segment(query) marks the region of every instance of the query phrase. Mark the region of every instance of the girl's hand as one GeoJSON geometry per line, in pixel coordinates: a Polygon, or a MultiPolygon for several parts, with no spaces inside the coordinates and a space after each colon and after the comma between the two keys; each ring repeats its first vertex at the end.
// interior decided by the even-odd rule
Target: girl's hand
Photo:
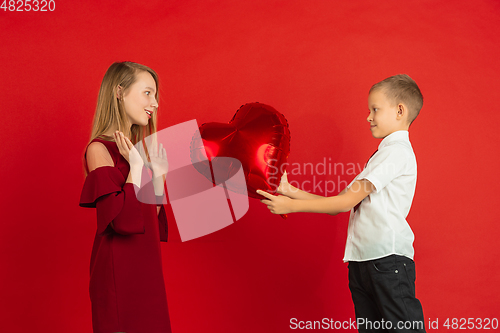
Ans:
{"type": "Polygon", "coordinates": [[[270,200],[259,200],[263,203],[266,204],[271,213],[278,214],[287,214],[292,212],[293,203],[293,199],[286,196],[275,196],[266,192],[259,190],[255,191],[261,195],[269,199],[270,200]]]}
{"type": "Polygon", "coordinates": [[[145,164],[153,173],[153,177],[160,177],[168,172],[169,164],[167,158],[166,151],[161,142],[158,147],[151,145],[151,150],[149,155],[151,162],[145,160],[145,164]]]}
{"type": "Polygon", "coordinates": [[[122,132],[117,131],[113,134],[118,147],[120,153],[127,161],[131,167],[138,168],[142,168],[144,163],[139,153],[132,143],[122,132]]]}

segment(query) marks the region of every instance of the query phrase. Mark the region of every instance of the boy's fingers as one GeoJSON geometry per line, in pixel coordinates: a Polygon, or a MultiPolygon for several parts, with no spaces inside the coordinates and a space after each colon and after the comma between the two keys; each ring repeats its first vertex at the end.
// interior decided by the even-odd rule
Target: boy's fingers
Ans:
{"type": "Polygon", "coordinates": [[[263,199],[264,200],[260,200],[261,202],[267,205],[269,205],[273,202],[272,201],[263,199]]]}
{"type": "Polygon", "coordinates": [[[269,199],[274,199],[272,198],[276,197],[271,194],[260,190],[257,190],[256,192],[261,195],[269,199]]]}

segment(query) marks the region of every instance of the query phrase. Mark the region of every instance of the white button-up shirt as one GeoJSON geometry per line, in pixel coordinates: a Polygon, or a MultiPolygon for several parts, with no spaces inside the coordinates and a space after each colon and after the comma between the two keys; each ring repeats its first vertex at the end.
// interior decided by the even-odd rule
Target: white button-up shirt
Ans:
{"type": "Polygon", "coordinates": [[[380,143],[377,151],[369,161],[365,169],[347,186],[349,187],[357,180],[366,179],[374,185],[375,190],[363,200],[357,210],[351,209],[348,228],[348,234],[345,251],[344,262],[351,261],[364,261],[381,258],[393,254],[403,255],[413,260],[414,253],[413,245],[414,235],[406,219],[409,212],[415,191],[417,174],[417,162],[409,138],[409,131],[401,130],[392,133],[384,138],[380,143]]]}

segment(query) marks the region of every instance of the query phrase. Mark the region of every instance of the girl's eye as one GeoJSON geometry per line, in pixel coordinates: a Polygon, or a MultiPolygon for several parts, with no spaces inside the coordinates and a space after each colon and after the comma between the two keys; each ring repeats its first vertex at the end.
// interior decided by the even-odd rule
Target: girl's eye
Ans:
{"type": "Polygon", "coordinates": [[[146,91],[146,94],[149,96],[151,92],[150,91],[146,91]]]}

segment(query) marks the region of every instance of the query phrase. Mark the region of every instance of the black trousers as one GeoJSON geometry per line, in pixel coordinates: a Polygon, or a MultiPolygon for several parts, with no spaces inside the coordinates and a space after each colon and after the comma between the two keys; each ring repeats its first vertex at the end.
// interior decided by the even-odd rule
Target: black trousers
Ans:
{"type": "Polygon", "coordinates": [[[350,261],[348,266],[349,272],[349,286],[354,304],[357,323],[359,332],[425,332],[425,325],[421,303],[415,296],[415,284],[416,274],[414,261],[406,257],[397,255],[391,255],[383,258],[368,261],[358,262],[350,261]]]}

